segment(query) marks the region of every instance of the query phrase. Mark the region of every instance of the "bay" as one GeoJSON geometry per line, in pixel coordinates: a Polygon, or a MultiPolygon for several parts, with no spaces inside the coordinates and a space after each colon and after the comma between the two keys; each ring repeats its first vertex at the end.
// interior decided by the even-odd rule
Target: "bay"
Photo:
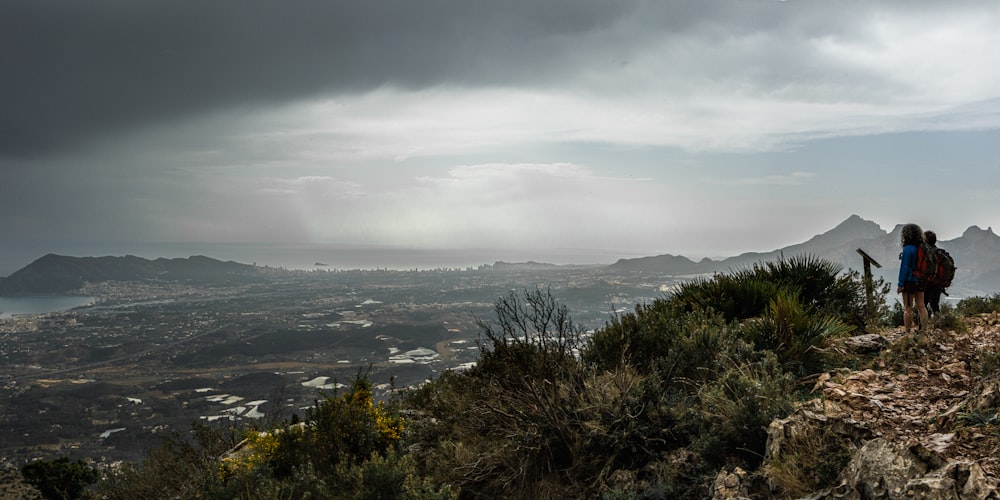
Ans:
{"type": "Polygon", "coordinates": [[[0,319],[4,319],[21,314],[40,314],[63,311],[90,304],[94,297],[84,296],[44,296],[28,297],[0,297],[0,319]]]}

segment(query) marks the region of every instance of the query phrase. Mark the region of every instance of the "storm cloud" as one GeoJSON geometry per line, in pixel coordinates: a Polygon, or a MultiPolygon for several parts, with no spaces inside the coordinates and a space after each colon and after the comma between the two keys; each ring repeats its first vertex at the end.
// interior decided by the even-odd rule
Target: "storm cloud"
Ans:
{"type": "MultiPolygon", "coordinates": [[[[932,53],[914,53],[900,74],[880,66],[880,51],[901,50],[878,38],[906,34],[891,31],[913,29],[948,44],[947,18],[963,15],[962,2],[833,3],[823,2],[725,2],[479,1],[427,0],[310,2],[226,1],[93,1],[13,0],[5,3],[0,21],[0,63],[6,70],[0,85],[4,113],[0,119],[0,153],[36,156],[121,130],[229,108],[262,107],[321,96],[366,92],[383,86],[412,90],[432,87],[577,88],[599,94],[647,93],[651,87],[682,96],[700,88],[722,86],[724,90],[783,99],[863,104],[910,97],[933,81],[903,78],[918,75],[922,57],[941,63],[932,53]]],[[[969,16],[978,15],[981,5],[967,2],[969,16]]],[[[956,92],[973,89],[925,89],[956,92]]]]}
{"type": "Polygon", "coordinates": [[[321,95],[366,91],[381,86],[419,88],[437,85],[514,85],[572,77],[562,62],[569,54],[581,54],[580,46],[627,14],[616,3],[568,1],[543,2],[365,1],[337,2],[200,1],[138,2],[101,0],[90,2],[24,0],[5,3],[0,23],[1,63],[7,70],[0,84],[4,111],[0,127],[0,150],[6,153],[36,154],[137,125],[173,120],[222,108],[262,106],[321,95]]]}

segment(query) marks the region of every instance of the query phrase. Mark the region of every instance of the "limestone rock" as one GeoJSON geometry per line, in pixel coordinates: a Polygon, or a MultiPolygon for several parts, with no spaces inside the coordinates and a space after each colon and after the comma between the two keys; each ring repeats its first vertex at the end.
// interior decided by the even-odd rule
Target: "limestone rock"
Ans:
{"type": "Polygon", "coordinates": [[[870,430],[860,423],[846,416],[831,416],[823,401],[818,398],[801,405],[793,414],[786,418],[773,421],[769,427],[764,462],[766,463],[777,458],[789,447],[794,446],[794,443],[811,441],[809,436],[828,433],[849,441],[859,444],[872,437],[870,430]]]}
{"type": "Polygon", "coordinates": [[[742,500],[751,498],[748,491],[747,481],[748,473],[742,469],[737,467],[729,473],[725,470],[720,471],[713,482],[711,500],[742,500]]]}
{"type": "Polygon", "coordinates": [[[817,492],[804,498],[811,500],[841,499],[848,500],[887,499],[1000,499],[997,493],[997,481],[988,477],[979,465],[973,462],[945,461],[939,454],[922,446],[891,442],[877,437],[865,444],[843,471],[841,483],[836,487],[817,492]]]}
{"type": "Polygon", "coordinates": [[[968,399],[968,406],[970,410],[976,410],[983,411],[995,408],[1000,407],[1000,381],[995,377],[979,380],[968,399]]]}
{"type": "Polygon", "coordinates": [[[843,340],[843,345],[848,351],[858,353],[866,353],[877,352],[883,349],[889,343],[885,338],[878,334],[865,334],[848,338],[843,340]]]}
{"type": "Polygon", "coordinates": [[[906,498],[949,499],[995,499],[1000,498],[997,493],[997,484],[986,477],[981,467],[975,463],[950,462],[943,467],[931,472],[925,476],[909,481],[904,489],[906,498]]]}

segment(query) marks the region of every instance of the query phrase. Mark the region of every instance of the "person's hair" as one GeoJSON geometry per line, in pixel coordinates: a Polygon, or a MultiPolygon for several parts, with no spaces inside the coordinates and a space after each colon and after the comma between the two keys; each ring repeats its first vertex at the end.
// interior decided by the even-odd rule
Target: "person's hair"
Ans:
{"type": "Polygon", "coordinates": [[[923,233],[919,225],[911,223],[903,226],[901,232],[901,242],[902,246],[913,245],[920,245],[923,241],[923,233]]]}
{"type": "Polygon", "coordinates": [[[930,230],[924,231],[924,241],[930,245],[935,245],[937,240],[936,233],[930,230]]]}

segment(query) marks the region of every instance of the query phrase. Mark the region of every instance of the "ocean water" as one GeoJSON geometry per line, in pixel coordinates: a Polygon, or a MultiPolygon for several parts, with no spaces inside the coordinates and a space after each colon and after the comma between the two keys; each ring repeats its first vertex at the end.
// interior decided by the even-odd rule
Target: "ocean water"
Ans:
{"type": "Polygon", "coordinates": [[[38,314],[63,311],[90,304],[94,297],[78,296],[45,296],[43,297],[0,297],[0,319],[5,319],[20,314],[38,314]]]}
{"type": "Polygon", "coordinates": [[[292,269],[311,269],[323,267],[331,269],[387,269],[398,270],[478,267],[484,264],[493,264],[498,261],[513,262],[535,261],[556,264],[611,264],[623,256],[595,251],[573,250],[536,250],[454,249],[405,249],[370,247],[365,248],[317,246],[313,247],[222,246],[213,249],[217,255],[203,254],[214,258],[264,266],[281,267],[292,269]]]}

